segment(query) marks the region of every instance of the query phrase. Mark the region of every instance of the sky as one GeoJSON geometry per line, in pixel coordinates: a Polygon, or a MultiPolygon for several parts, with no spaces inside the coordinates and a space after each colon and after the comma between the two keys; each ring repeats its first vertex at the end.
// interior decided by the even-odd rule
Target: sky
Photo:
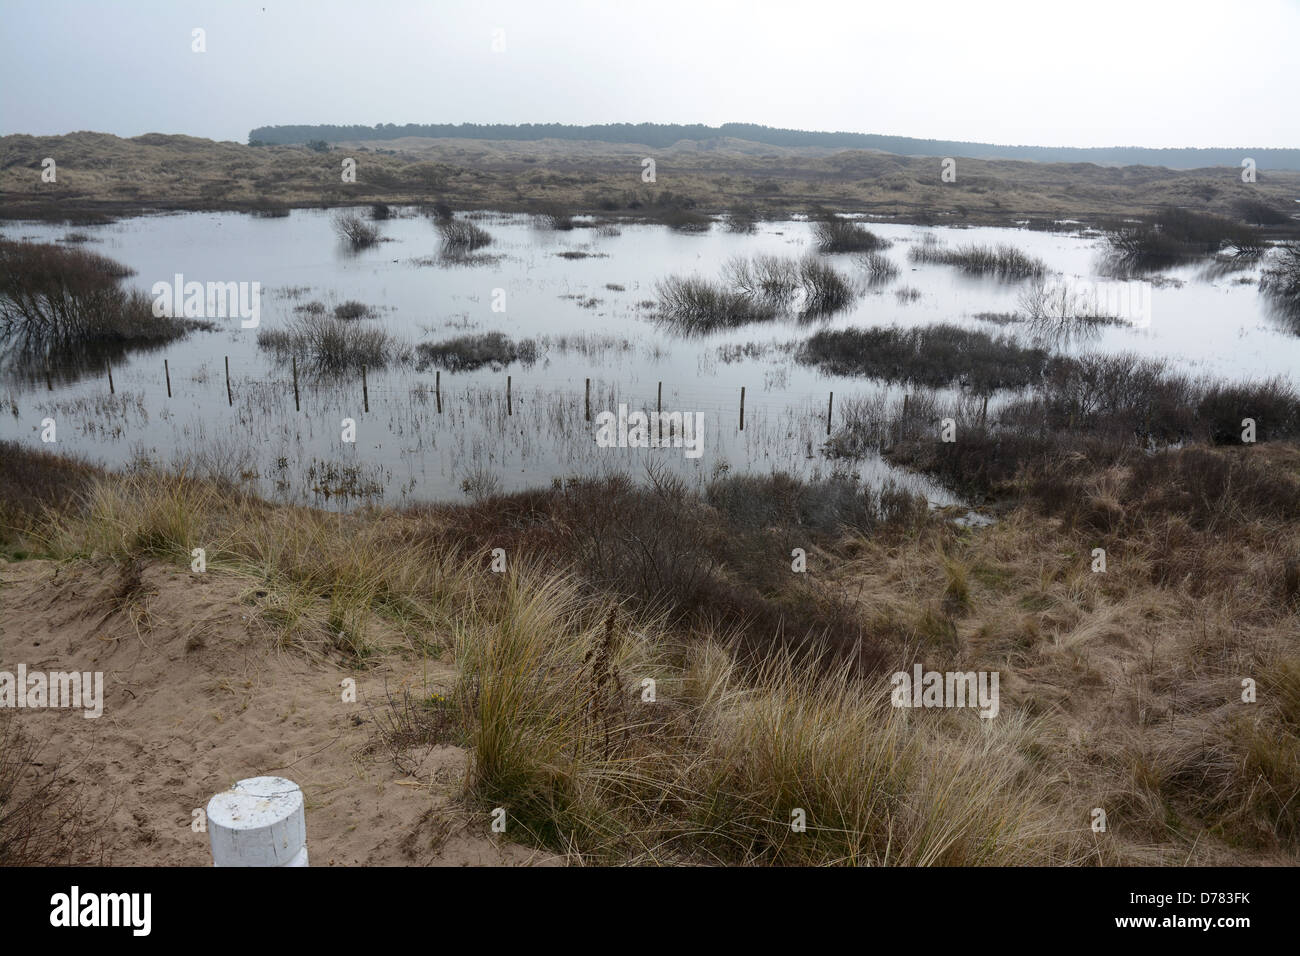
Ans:
{"type": "Polygon", "coordinates": [[[727,2],[708,0],[298,0],[117,0],[0,0],[0,133],[56,134],[89,129],[128,137],[155,131],[245,142],[252,127],[286,124],[479,123],[745,122],[800,129],[846,131],[1019,145],[1300,148],[1300,0],[1256,0],[1239,4],[1193,0],[1089,0],[1082,2],[971,0],[727,2]],[[195,29],[204,30],[205,53],[193,51],[195,29]]]}

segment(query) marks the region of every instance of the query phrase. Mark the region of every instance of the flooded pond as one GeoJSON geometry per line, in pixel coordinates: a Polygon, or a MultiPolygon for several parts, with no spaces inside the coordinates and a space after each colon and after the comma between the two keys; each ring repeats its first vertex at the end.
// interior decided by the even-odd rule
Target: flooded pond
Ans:
{"type": "MultiPolygon", "coordinates": [[[[133,268],[125,285],[148,292],[159,281],[260,282],[259,328],[243,328],[237,316],[156,350],[127,353],[112,362],[113,394],[105,370],[20,371],[9,367],[0,388],[0,438],[39,442],[43,419],[56,420],[59,450],[115,466],[145,457],[165,465],[188,456],[239,470],[265,495],[324,506],[457,499],[488,486],[510,491],[608,470],[642,471],[651,461],[702,482],[720,473],[783,470],[813,478],[847,470],[869,481],[889,476],[943,504],[954,499],[922,477],[898,471],[875,457],[847,466],[824,457],[828,409],[857,396],[902,395],[906,387],[824,372],[794,360],[795,348],[817,330],[875,326],[920,327],[941,322],[1022,338],[1024,331],[997,319],[1017,310],[1026,283],[968,276],[950,265],[911,262],[908,251],[930,234],[946,244],[1012,245],[1071,280],[1103,281],[1103,240],[1097,234],[981,228],[956,229],[869,222],[899,274],[889,282],[867,286],[858,258],[842,253],[823,256],[861,287],[850,307],[817,319],[781,318],[687,336],[656,321],[656,283],[674,275],[716,279],[733,256],[800,257],[815,250],[810,222],[760,222],[753,233],[732,233],[719,223],[699,234],[646,223],[553,231],[525,216],[475,214],[472,222],[492,235],[492,243],[457,261],[440,257],[440,235],[430,219],[406,209],[378,225],[383,241],[356,252],[337,238],[329,210],[298,210],[278,219],[236,213],[149,215],[95,228],[8,222],[0,231],[7,238],[56,243],[72,231],[90,237],[84,247],[133,268]],[[352,300],[372,313],[353,321],[390,332],[407,358],[361,374],[300,375],[297,404],[291,366],[258,343],[259,334],[286,329],[313,301],[331,309],[352,300]],[[620,407],[700,416],[702,445],[698,457],[681,448],[607,448],[597,445],[593,417],[620,407]],[[467,370],[420,366],[416,345],[491,331],[531,345],[518,360],[467,370]],[[344,419],[355,421],[355,442],[343,441],[344,419]]],[[[1300,339],[1272,314],[1256,287],[1259,265],[1216,273],[1201,263],[1165,270],[1150,290],[1149,322],[1100,325],[1087,336],[1052,343],[1056,351],[1130,352],[1163,359],[1191,374],[1236,379],[1289,375],[1300,366],[1300,339]]]]}

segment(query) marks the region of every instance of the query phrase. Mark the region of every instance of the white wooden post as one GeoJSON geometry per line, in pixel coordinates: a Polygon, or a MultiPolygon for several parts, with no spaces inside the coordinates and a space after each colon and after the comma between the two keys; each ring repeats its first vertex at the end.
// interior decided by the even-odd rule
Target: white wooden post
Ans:
{"type": "Polygon", "coordinates": [[[265,776],[241,780],[229,789],[213,796],[208,802],[206,814],[214,867],[254,866],[268,867],[281,866],[304,867],[308,865],[303,794],[298,785],[284,778],[265,776]]]}

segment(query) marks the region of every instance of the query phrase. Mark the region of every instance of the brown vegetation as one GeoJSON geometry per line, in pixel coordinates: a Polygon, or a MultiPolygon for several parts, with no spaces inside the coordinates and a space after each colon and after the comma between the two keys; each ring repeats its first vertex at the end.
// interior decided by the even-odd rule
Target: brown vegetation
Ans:
{"type": "MultiPolygon", "coordinates": [[[[856,151],[825,152],[728,141],[708,151],[578,143],[409,140],[345,144],[324,153],[297,146],[253,147],[157,133],[129,139],[84,132],[54,137],[0,136],[0,211],[3,215],[89,222],[155,208],[282,210],[287,206],[453,203],[457,208],[488,208],[531,212],[553,206],[571,215],[676,217],[685,228],[699,228],[702,217],[744,208],[746,219],[826,207],[917,222],[965,222],[1004,225],[1025,217],[1047,225],[1062,217],[1096,222],[1176,205],[1254,223],[1262,217],[1258,209],[1289,210],[1300,191],[1300,172],[1271,171],[1254,184],[1241,184],[1236,169],[1179,170],[963,159],[958,183],[941,183],[939,160],[856,151]],[[672,168],[672,188],[639,182],[640,162],[647,155],[672,168]],[[41,183],[39,162],[48,155],[59,159],[59,183],[41,183]],[[344,156],[358,160],[356,183],[342,183],[339,164],[344,156]],[[183,165],[186,177],[173,175],[183,165]]],[[[1265,227],[1277,233],[1296,227],[1283,215],[1265,227]]]]}
{"type": "Polygon", "coordinates": [[[97,561],[187,563],[191,547],[207,545],[211,568],[247,579],[265,621],[286,645],[374,666],[413,650],[442,647],[454,654],[458,676],[442,717],[398,722],[406,734],[464,740],[473,755],[462,798],[472,807],[506,806],[529,840],[591,861],[909,864],[1295,862],[1300,840],[1300,660],[1295,637],[1300,604],[1300,451],[1288,444],[1230,449],[1189,448],[1102,466],[1068,455],[1007,481],[1001,520],[984,529],[954,526],[889,488],[866,497],[851,484],[815,487],[785,478],[718,478],[700,498],[664,479],[581,481],[543,492],[482,498],[472,505],[337,516],[273,505],[180,474],[89,475],[52,457],[6,447],[0,474],[11,486],[50,468],[53,499],[18,495],[6,505],[7,547],[97,561]],[[1002,713],[990,722],[968,713],[893,710],[882,677],[915,661],[933,669],[1000,670],[1002,713]],[[807,549],[809,573],[790,573],[791,547],[807,549]],[[795,807],[807,811],[809,832],[796,837],[788,823],[795,807]],[[507,572],[490,571],[492,547],[507,550],[507,572]],[[1108,832],[1089,829],[1094,807],[1107,810],[1108,832]],[[1257,682],[1258,702],[1241,703],[1242,679],[1257,682]],[[1106,549],[1106,573],[1095,572],[1095,548],[1106,549]],[[647,676],[658,686],[653,702],[641,697],[647,676]]]}

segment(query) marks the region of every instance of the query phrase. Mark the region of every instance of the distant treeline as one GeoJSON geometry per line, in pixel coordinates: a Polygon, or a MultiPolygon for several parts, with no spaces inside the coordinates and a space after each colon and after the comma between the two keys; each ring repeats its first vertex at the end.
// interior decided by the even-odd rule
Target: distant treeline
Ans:
{"type": "Polygon", "coordinates": [[[249,132],[249,145],[319,144],[359,140],[385,140],[409,137],[531,141],[545,139],[582,140],[643,145],[663,149],[683,140],[701,141],[727,137],[776,146],[873,149],[906,156],[946,156],[986,159],[1013,159],[1043,162],[1080,162],[1104,165],[1143,165],[1187,169],[1215,166],[1240,166],[1242,158],[1250,157],[1260,169],[1300,170],[1300,149],[1232,148],[1174,148],[1116,147],[1086,148],[1001,145],[843,132],[820,132],[768,127],[754,124],[731,123],[718,126],[641,123],[580,126],[560,124],[386,124],[371,126],[308,125],[259,127],[249,132]]]}

